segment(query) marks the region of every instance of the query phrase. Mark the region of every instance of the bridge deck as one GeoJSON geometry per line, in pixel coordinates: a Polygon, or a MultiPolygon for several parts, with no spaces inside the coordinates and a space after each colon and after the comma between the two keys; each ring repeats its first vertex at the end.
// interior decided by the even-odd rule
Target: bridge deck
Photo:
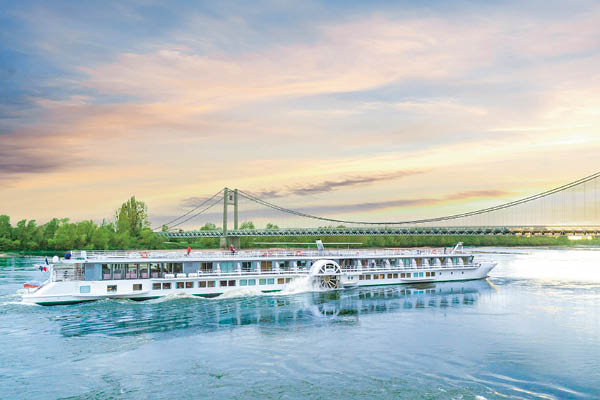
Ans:
{"type": "MultiPolygon", "coordinates": [[[[489,235],[564,236],[576,235],[585,236],[595,236],[600,235],[600,226],[564,226],[560,227],[530,226],[496,227],[490,226],[479,226],[475,227],[397,227],[355,228],[296,228],[274,229],[234,230],[228,230],[226,236],[230,237],[271,236],[362,236],[385,235],[489,235]]],[[[221,237],[225,236],[222,230],[197,230],[195,231],[159,232],[158,234],[171,238],[221,237]]]]}

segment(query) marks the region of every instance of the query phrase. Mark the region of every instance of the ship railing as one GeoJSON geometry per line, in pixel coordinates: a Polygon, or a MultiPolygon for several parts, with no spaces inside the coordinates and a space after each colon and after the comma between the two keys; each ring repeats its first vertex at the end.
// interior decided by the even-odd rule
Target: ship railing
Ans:
{"type": "MultiPolygon", "coordinates": [[[[445,253],[440,249],[418,250],[392,249],[369,249],[353,250],[337,249],[323,250],[275,249],[273,250],[242,250],[234,252],[228,251],[192,251],[188,257],[212,258],[216,260],[223,259],[266,258],[305,257],[327,257],[332,258],[355,257],[365,258],[387,256],[393,257],[404,256],[416,256],[449,257],[468,253],[462,251],[451,253],[445,253]]],[[[173,259],[188,256],[186,250],[90,250],[84,251],[74,250],[70,252],[72,259],[173,259]]]]}

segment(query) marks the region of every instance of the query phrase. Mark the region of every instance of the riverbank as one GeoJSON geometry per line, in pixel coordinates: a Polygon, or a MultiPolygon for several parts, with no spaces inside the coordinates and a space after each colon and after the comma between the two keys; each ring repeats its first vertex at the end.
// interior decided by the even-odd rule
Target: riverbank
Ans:
{"type": "MultiPolygon", "coordinates": [[[[340,236],[304,237],[281,236],[259,237],[243,237],[240,241],[240,248],[245,249],[278,247],[299,248],[314,247],[316,239],[320,239],[330,248],[340,247],[363,248],[393,247],[400,248],[425,247],[452,247],[459,242],[463,242],[466,247],[554,247],[558,248],[577,247],[600,247],[600,238],[580,240],[573,240],[566,237],[539,237],[456,235],[454,236],[340,236]]],[[[162,242],[152,248],[162,250],[191,248],[196,249],[219,249],[219,238],[198,238],[196,239],[180,239],[162,242]]],[[[8,253],[0,253],[0,258],[18,254],[49,256],[72,249],[23,251],[12,251],[8,253]]],[[[141,249],[146,247],[133,246],[124,248],[113,248],[115,249],[141,249]]],[[[95,250],[86,246],[85,250],[95,250]]],[[[102,250],[111,250],[112,248],[103,248],[102,250]]]]}

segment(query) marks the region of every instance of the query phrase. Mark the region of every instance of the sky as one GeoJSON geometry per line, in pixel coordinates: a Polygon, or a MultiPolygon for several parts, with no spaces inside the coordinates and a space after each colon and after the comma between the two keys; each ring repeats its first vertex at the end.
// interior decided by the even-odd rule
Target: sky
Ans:
{"type": "MultiPolygon", "coordinates": [[[[75,220],[112,218],[119,205],[133,195],[147,203],[153,226],[169,221],[223,188],[238,188],[276,204],[333,218],[369,221],[394,221],[463,212],[503,203],[542,191],[596,172],[600,145],[600,4],[593,1],[380,1],[362,2],[340,1],[218,1],[0,1],[0,214],[10,215],[13,222],[27,218],[42,223],[56,216],[75,220]]],[[[276,216],[251,214],[251,204],[242,204],[245,219],[267,220],[276,216]]],[[[191,228],[205,223],[200,217],[183,226],[191,228]]]]}

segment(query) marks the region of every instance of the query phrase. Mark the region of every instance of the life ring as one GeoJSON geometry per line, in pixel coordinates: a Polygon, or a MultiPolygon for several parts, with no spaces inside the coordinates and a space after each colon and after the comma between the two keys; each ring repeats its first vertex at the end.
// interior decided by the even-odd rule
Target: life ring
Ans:
{"type": "Polygon", "coordinates": [[[147,258],[148,256],[148,252],[141,252],[140,254],[142,258],[147,258]]]}
{"type": "Polygon", "coordinates": [[[303,253],[299,250],[297,251],[296,252],[296,256],[301,256],[302,254],[303,253]]]}

